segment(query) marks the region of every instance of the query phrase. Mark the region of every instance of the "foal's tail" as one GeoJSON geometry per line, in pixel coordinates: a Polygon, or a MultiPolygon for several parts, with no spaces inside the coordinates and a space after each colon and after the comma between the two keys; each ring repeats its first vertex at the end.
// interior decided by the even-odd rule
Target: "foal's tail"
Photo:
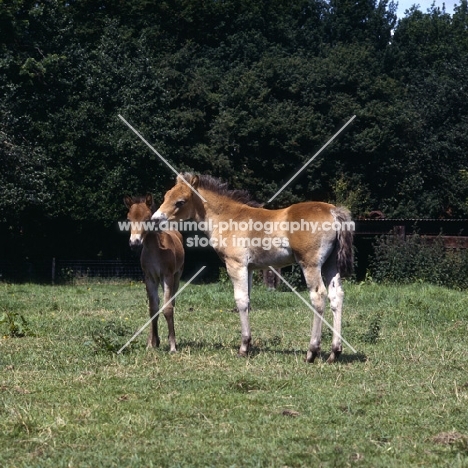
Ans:
{"type": "Polygon", "coordinates": [[[337,207],[334,209],[336,220],[341,224],[341,228],[337,232],[337,266],[341,277],[352,276],[354,266],[353,243],[353,237],[354,223],[352,222],[350,213],[345,207],[337,207]]]}

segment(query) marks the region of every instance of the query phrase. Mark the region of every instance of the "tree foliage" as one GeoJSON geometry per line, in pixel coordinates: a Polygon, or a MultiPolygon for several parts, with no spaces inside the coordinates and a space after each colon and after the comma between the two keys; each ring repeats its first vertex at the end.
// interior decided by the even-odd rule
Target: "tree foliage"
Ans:
{"type": "Polygon", "coordinates": [[[356,217],[378,208],[388,216],[415,217],[462,217],[468,215],[468,132],[468,5],[462,0],[452,16],[434,6],[425,13],[413,8],[397,23],[394,3],[383,0],[223,0],[116,1],[0,0],[0,164],[0,216],[4,230],[15,236],[21,231],[24,217],[34,217],[39,226],[49,220],[64,220],[75,227],[90,224],[107,228],[123,215],[122,194],[154,192],[157,200],[173,181],[173,174],[116,117],[122,113],[176,168],[213,174],[229,181],[235,187],[248,189],[261,201],[266,200],[355,113],[355,123],[276,199],[272,207],[301,200],[317,199],[348,204],[356,217]]]}

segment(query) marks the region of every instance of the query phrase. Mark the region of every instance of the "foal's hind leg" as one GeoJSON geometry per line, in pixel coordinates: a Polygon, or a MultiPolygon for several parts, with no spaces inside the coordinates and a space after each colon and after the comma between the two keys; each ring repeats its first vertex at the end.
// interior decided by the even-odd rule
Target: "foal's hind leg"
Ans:
{"type": "Polygon", "coordinates": [[[326,293],[326,289],[321,276],[320,268],[316,266],[312,267],[303,268],[304,275],[309,292],[311,303],[314,310],[313,325],[312,324],[311,338],[306,360],[311,363],[314,362],[315,358],[320,354],[321,346],[322,323],[322,319],[324,311],[326,293]]]}
{"type": "Polygon", "coordinates": [[[159,315],[153,318],[158,311],[159,307],[159,301],[158,294],[159,280],[154,279],[150,277],[145,277],[145,282],[147,294],[149,302],[149,314],[152,319],[150,326],[150,331],[147,343],[147,347],[159,347],[160,343],[158,332],[158,321],[159,315]]]}
{"type": "Polygon", "coordinates": [[[249,282],[251,275],[246,267],[235,262],[231,262],[227,261],[226,264],[227,271],[233,284],[234,292],[234,296],[241,323],[241,345],[239,349],[238,356],[243,357],[247,357],[251,343],[251,333],[249,321],[249,311],[250,307],[249,290],[249,282]]]}
{"type": "Polygon", "coordinates": [[[344,296],[344,292],[342,286],[341,278],[336,265],[336,257],[332,255],[324,266],[324,274],[326,286],[328,287],[328,297],[330,302],[330,306],[333,314],[333,328],[332,351],[327,361],[329,363],[334,362],[340,355],[342,351],[341,334],[341,322],[342,308],[344,296]]]}

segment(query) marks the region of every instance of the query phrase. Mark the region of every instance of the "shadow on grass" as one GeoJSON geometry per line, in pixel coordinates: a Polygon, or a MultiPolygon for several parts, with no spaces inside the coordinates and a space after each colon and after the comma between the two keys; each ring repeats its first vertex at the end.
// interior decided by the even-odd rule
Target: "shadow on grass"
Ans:
{"type": "MultiPolygon", "coordinates": [[[[178,350],[180,351],[187,347],[196,350],[234,350],[237,354],[238,348],[238,343],[233,343],[207,342],[202,340],[198,341],[192,340],[193,341],[181,340],[178,344],[178,350]]],[[[304,359],[306,355],[306,348],[302,349],[281,349],[264,346],[260,346],[252,345],[249,352],[249,358],[254,358],[262,354],[293,355],[303,355],[304,359]]],[[[337,362],[344,364],[349,364],[357,362],[366,362],[368,358],[365,354],[359,353],[346,354],[341,355],[337,362]]],[[[321,353],[321,359],[326,361],[330,355],[330,353],[321,353]]]]}
{"type": "MultiPolygon", "coordinates": [[[[360,353],[353,353],[349,354],[341,354],[341,355],[337,361],[337,363],[346,364],[348,364],[358,362],[366,362],[368,359],[367,355],[360,353]]],[[[326,354],[322,354],[322,358],[326,361],[330,355],[332,353],[324,353],[326,354]]]]}
{"type": "Polygon", "coordinates": [[[234,348],[233,344],[219,343],[221,342],[214,343],[210,342],[206,342],[202,340],[198,341],[191,340],[191,341],[186,340],[182,340],[177,343],[178,350],[180,351],[185,348],[189,348],[197,350],[209,349],[213,350],[232,349],[234,348]]]}
{"type": "MultiPolygon", "coordinates": [[[[258,355],[263,353],[267,353],[285,355],[303,355],[304,361],[307,353],[307,349],[287,349],[283,350],[279,349],[274,349],[266,347],[257,347],[253,346],[249,353],[249,356],[254,357],[258,355]]],[[[359,353],[354,353],[350,354],[342,354],[337,361],[337,363],[347,364],[357,362],[366,362],[368,358],[365,354],[359,353]]],[[[331,353],[329,352],[327,353],[321,353],[318,359],[327,360],[331,353]]]]}

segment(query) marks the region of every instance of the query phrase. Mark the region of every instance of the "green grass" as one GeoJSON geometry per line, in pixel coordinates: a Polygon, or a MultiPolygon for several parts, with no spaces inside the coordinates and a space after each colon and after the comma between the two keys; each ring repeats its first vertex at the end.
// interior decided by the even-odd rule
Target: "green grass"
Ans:
{"type": "MultiPolygon", "coordinates": [[[[394,286],[346,284],[343,336],[359,351],[355,354],[345,348],[340,363],[328,366],[322,359],[310,366],[304,362],[312,313],[291,293],[269,292],[259,285],[253,291],[251,320],[254,348],[249,359],[236,358],[241,336],[230,285],[190,285],[179,297],[176,309],[176,329],[179,353],[169,355],[164,318],[160,321],[162,348],[156,351],[145,350],[146,329],[125,354],[117,355],[111,351],[122,344],[147,320],[145,291],[142,283],[90,284],[67,286],[14,285],[0,284],[0,315],[6,311],[24,316],[33,336],[9,337],[7,324],[0,324],[0,467],[145,467],[149,466],[192,467],[409,467],[413,466],[468,467],[468,358],[466,353],[468,294],[425,284],[394,286]]],[[[324,360],[330,347],[331,333],[324,328],[324,360]]]]}

